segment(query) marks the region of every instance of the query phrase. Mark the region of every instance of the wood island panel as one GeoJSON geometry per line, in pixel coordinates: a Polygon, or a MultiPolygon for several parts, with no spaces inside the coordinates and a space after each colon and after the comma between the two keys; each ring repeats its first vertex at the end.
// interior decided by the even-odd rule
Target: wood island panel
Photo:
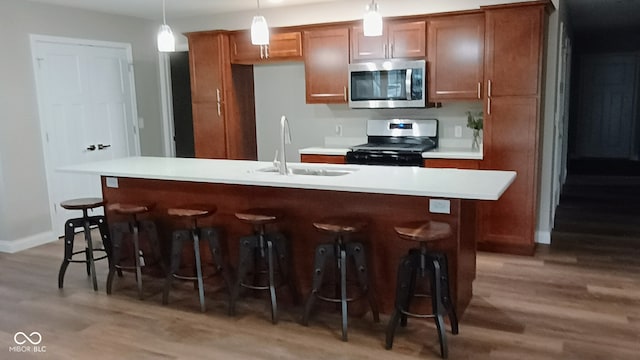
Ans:
{"type": "MultiPolygon", "coordinates": [[[[118,178],[118,188],[107,187],[104,175],[102,181],[103,198],[109,203],[122,202],[152,202],[157,205],[148,216],[157,222],[164,255],[166,259],[172,229],[187,225],[177,223],[166,215],[167,208],[189,204],[214,204],[218,210],[214,216],[199,221],[200,226],[219,226],[222,230],[226,260],[235,268],[238,256],[238,239],[250,233],[251,228],[235,218],[234,213],[239,210],[254,207],[278,208],[283,212],[284,218],[277,226],[290,240],[294,277],[301,299],[305,299],[311,287],[314,248],[318,243],[329,241],[327,237],[313,228],[312,222],[325,216],[345,214],[360,216],[370,224],[361,236],[367,247],[373,289],[382,312],[389,313],[393,308],[397,268],[399,261],[415,243],[399,239],[392,228],[397,224],[407,221],[427,219],[429,197],[379,194],[224,184],[126,178],[118,178]]],[[[468,305],[472,295],[472,283],[475,276],[475,215],[476,201],[470,200],[451,199],[451,214],[430,214],[432,220],[445,221],[451,225],[454,236],[437,244],[437,248],[446,252],[448,256],[453,301],[460,317],[468,305]]],[[[354,303],[353,314],[367,310],[366,301],[354,303]]],[[[120,220],[117,214],[107,212],[108,222],[120,220]]]]}

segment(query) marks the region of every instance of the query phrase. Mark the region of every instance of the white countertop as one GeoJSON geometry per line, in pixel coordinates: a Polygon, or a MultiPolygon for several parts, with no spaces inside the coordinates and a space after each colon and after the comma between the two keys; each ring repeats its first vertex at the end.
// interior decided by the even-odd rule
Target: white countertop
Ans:
{"type": "MultiPolygon", "coordinates": [[[[471,147],[459,147],[441,146],[436,149],[422,153],[423,158],[458,159],[483,160],[483,153],[482,149],[478,150],[472,150],[471,147]]],[[[306,148],[299,149],[299,154],[304,155],[333,155],[344,156],[350,150],[349,148],[329,147],[310,147],[306,148]]]]}
{"type": "Polygon", "coordinates": [[[450,169],[438,169],[411,167],[309,164],[289,163],[289,167],[336,169],[350,169],[355,171],[346,175],[338,176],[286,175],[256,171],[260,169],[272,167],[271,162],[151,157],[131,157],[69,166],[57,169],[59,171],[101,175],[105,176],[216,183],[340,191],[404,195],[484,200],[497,200],[513,181],[516,175],[514,171],[494,171],[450,169]]]}

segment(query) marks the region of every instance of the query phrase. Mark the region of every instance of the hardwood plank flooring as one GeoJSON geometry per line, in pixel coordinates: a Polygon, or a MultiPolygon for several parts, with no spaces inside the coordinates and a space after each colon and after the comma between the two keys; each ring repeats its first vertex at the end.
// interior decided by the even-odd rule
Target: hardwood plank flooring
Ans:
{"type": "MultiPolygon", "coordinates": [[[[104,290],[107,270],[106,262],[97,263],[100,292],[93,292],[83,265],[71,264],[67,272],[64,291],[57,290],[57,273],[63,251],[62,240],[15,254],[0,254],[0,359],[240,359],[439,359],[437,336],[431,321],[410,319],[407,329],[398,328],[392,351],[384,350],[384,333],[387,317],[383,316],[380,324],[373,324],[370,314],[349,320],[349,343],[340,342],[340,319],[337,312],[317,311],[307,328],[299,325],[302,307],[281,308],[279,325],[271,325],[266,299],[241,298],[236,318],[226,316],[226,295],[209,286],[207,295],[208,313],[198,312],[197,294],[190,283],[177,284],[172,292],[169,306],[161,306],[162,280],[144,276],[145,300],[137,300],[134,278],[129,272],[115,282],[113,295],[107,296],[104,290]],[[9,353],[9,348],[15,346],[14,333],[41,332],[45,353],[9,353]]],[[[557,248],[541,246],[533,257],[480,253],[477,262],[477,278],[474,284],[474,296],[461,322],[459,336],[448,335],[451,359],[639,359],[640,353],[640,249],[565,243],[557,248]]]]}

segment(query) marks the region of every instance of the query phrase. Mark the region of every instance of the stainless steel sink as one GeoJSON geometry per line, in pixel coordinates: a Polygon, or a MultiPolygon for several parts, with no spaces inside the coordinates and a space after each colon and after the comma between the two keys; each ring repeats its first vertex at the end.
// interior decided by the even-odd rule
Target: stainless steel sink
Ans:
{"type": "MultiPolygon", "coordinates": [[[[326,176],[340,176],[347,175],[358,170],[354,168],[346,168],[342,169],[336,168],[309,167],[300,167],[288,166],[288,173],[294,175],[326,176]]],[[[278,173],[279,169],[275,167],[268,167],[255,170],[257,172],[274,173],[278,173]]]]}

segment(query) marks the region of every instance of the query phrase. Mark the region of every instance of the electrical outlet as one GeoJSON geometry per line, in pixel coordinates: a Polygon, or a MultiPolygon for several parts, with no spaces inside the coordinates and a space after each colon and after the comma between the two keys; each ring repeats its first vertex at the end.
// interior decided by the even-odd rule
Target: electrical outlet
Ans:
{"type": "Polygon", "coordinates": [[[342,136],[343,132],[342,125],[336,125],[335,127],[335,131],[336,135],[341,136],[342,136]]]}
{"type": "Polygon", "coordinates": [[[430,199],[429,202],[429,210],[431,213],[450,214],[450,200],[436,199],[430,199]]]}
{"type": "Polygon", "coordinates": [[[456,138],[458,138],[462,137],[462,127],[460,126],[455,126],[454,130],[454,134],[456,138]]]}
{"type": "Polygon", "coordinates": [[[114,177],[107,177],[106,180],[106,187],[111,188],[117,188],[119,187],[118,182],[118,178],[114,177]]]}

